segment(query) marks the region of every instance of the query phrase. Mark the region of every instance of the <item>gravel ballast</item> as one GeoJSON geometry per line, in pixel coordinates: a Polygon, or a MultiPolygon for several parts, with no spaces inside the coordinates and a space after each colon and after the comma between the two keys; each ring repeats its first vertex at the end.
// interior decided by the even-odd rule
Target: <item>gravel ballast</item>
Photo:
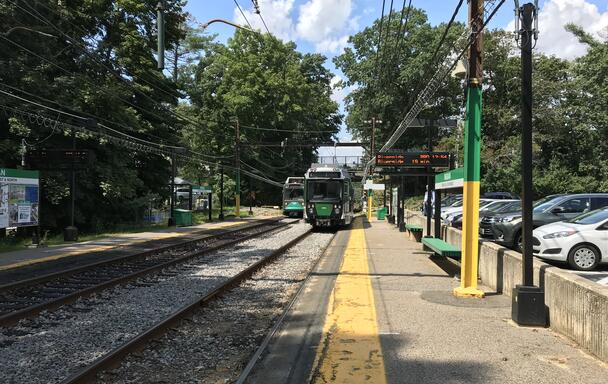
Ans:
{"type": "Polygon", "coordinates": [[[289,302],[334,235],[327,233],[314,233],[247,280],[206,307],[198,311],[189,319],[160,339],[152,343],[143,351],[127,357],[119,368],[105,373],[98,378],[99,383],[222,383],[235,381],[267,333],[289,302]]]}
{"type": "Polygon", "coordinates": [[[297,224],[282,230],[278,230],[189,262],[140,279],[128,285],[116,287],[89,298],[80,300],[51,313],[44,313],[35,319],[21,321],[16,327],[0,328],[0,367],[3,383],[57,383],[163,319],[171,313],[186,305],[221,283],[274,251],[298,236],[308,231],[310,227],[304,224],[297,224]]]}

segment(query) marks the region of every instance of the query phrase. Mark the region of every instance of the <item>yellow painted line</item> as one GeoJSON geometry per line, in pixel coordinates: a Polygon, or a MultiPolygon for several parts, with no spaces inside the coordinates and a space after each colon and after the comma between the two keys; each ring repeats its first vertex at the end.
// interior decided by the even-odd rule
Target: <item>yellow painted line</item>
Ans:
{"type": "Polygon", "coordinates": [[[379,337],[372,285],[370,280],[366,242],[361,218],[354,223],[345,252],[342,265],[330,298],[321,341],[318,347],[315,360],[315,368],[312,372],[311,383],[386,383],[385,369],[381,345],[379,337]]]}
{"type": "MultiPolygon", "coordinates": [[[[191,234],[191,232],[158,232],[158,236],[145,239],[138,239],[119,244],[115,244],[92,247],[50,256],[34,259],[26,260],[19,262],[2,266],[0,266],[0,271],[8,270],[51,261],[58,260],[64,258],[76,256],[113,249],[126,246],[129,246],[156,240],[167,239],[191,234]]],[[[212,226],[200,228],[200,230],[222,228],[226,228],[245,223],[247,221],[236,221],[232,222],[226,222],[214,224],[212,226]]],[[[75,243],[74,246],[87,246],[86,242],[82,243],[75,243]]],[[[129,234],[122,234],[115,237],[123,237],[128,238],[129,234]]],[[[0,253],[0,259],[2,256],[0,253]]],[[[96,240],[101,241],[102,239],[96,240]]]]}

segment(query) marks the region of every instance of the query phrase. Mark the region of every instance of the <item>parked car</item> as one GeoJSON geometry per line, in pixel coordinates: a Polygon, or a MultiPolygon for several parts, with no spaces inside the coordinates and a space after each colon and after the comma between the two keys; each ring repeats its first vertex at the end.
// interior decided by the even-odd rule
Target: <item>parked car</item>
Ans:
{"type": "Polygon", "coordinates": [[[519,198],[509,192],[486,192],[481,196],[482,198],[493,199],[500,199],[513,200],[519,198]]]}
{"type": "Polygon", "coordinates": [[[442,197],[441,204],[442,207],[446,207],[451,205],[463,199],[463,195],[461,194],[452,194],[454,195],[449,195],[442,197]]]}
{"type": "MultiPolygon", "coordinates": [[[[449,207],[443,208],[442,207],[441,216],[442,220],[446,220],[449,216],[457,214],[462,213],[462,212],[464,208],[463,206],[464,200],[462,200],[449,207]]],[[[480,209],[481,209],[494,201],[495,200],[484,199],[480,199],[479,204],[480,209]]]]}
{"type": "MultiPolygon", "coordinates": [[[[533,224],[534,228],[556,222],[569,220],[581,214],[603,207],[608,206],[608,193],[594,193],[592,194],[577,194],[550,196],[538,202],[533,209],[533,224]]],[[[513,248],[521,252],[521,213],[510,217],[502,218],[500,222],[497,221],[492,227],[494,239],[501,243],[513,248]]]]}
{"type": "Polygon", "coordinates": [[[596,268],[599,263],[608,261],[608,209],[606,207],[586,213],[564,222],[558,222],[542,226],[534,230],[533,245],[534,255],[540,258],[567,262],[573,268],[579,270],[591,270],[596,268]]]}
{"type": "Polygon", "coordinates": [[[482,215],[480,213],[479,230],[479,234],[483,237],[493,237],[493,232],[492,228],[495,223],[504,221],[511,221],[520,217],[521,217],[521,201],[517,200],[510,201],[498,210],[494,211],[486,212],[482,215]]]}
{"type": "MultiPolygon", "coordinates": [[[[521,209],[519,200],[495,200],[481,208],[479,212],[479,218],[480,222],[483,217],[497,213],[502,211],[502,209],[508,206],[515,206],[519,209],[521,209]]],[[[445,224],[457,228],[462,229],[463,212],[459,212],[451,215],[448,215],[445,220],[445,224]]]]}

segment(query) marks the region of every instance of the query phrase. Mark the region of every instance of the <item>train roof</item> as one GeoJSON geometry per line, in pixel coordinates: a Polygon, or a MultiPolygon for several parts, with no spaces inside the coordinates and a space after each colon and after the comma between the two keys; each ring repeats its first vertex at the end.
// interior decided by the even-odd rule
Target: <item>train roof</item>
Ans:
{"type": "Polygon", "coordinates": [[[308,171],[306,172],[305,176],[307,179],[314,178],[326,179],[330,178],[341,179],[350,179],[351,177],[349,172],[347,168],[342,165],[336,164],[312,164],[308,171]],[[333,176],[327,175],[331,173],[332,174],[338,173],[340,175],[333,176]]]}

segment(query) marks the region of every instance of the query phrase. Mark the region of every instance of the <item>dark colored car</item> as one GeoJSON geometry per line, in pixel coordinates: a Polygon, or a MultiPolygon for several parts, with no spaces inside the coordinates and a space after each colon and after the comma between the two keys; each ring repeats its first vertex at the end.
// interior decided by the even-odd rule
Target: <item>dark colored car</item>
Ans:
{"type": "MultiPolygon", "coordinates": [[[[607,206],[608,206],[608,193],[592,193],[590,194],[578,194],[550,196],[539,201],[534,205],[533,214],[533,227],[536,228],[550,223],[568,220],[573,218],[583,213],[607,206]]],[[[494,223],[492,227],[494,239],[503,244],[521,252],[521,211],[510,216],[502,217],[494,223]]]]}
{"type": "Polygon", "coordinates": [[[482,195],[481,198],[488,199],[507,199],[509,200],[514,199],[518,199],[518,197],[517,197],[512,194],[508,192],[487,192],[482,195]]]}
{"type": "Polygon", "coordinates": [[[493,237],[493,232],[492,228],[495,223],[500,222],[504,219],[508,219],[511,220],[515,218],[519,218],[521,215],[521,201],[512,201],[504,206],[499,210],[491,212],[488,212],[482,215],[480,211],[479,234],[483,237],[493,237]]]}

